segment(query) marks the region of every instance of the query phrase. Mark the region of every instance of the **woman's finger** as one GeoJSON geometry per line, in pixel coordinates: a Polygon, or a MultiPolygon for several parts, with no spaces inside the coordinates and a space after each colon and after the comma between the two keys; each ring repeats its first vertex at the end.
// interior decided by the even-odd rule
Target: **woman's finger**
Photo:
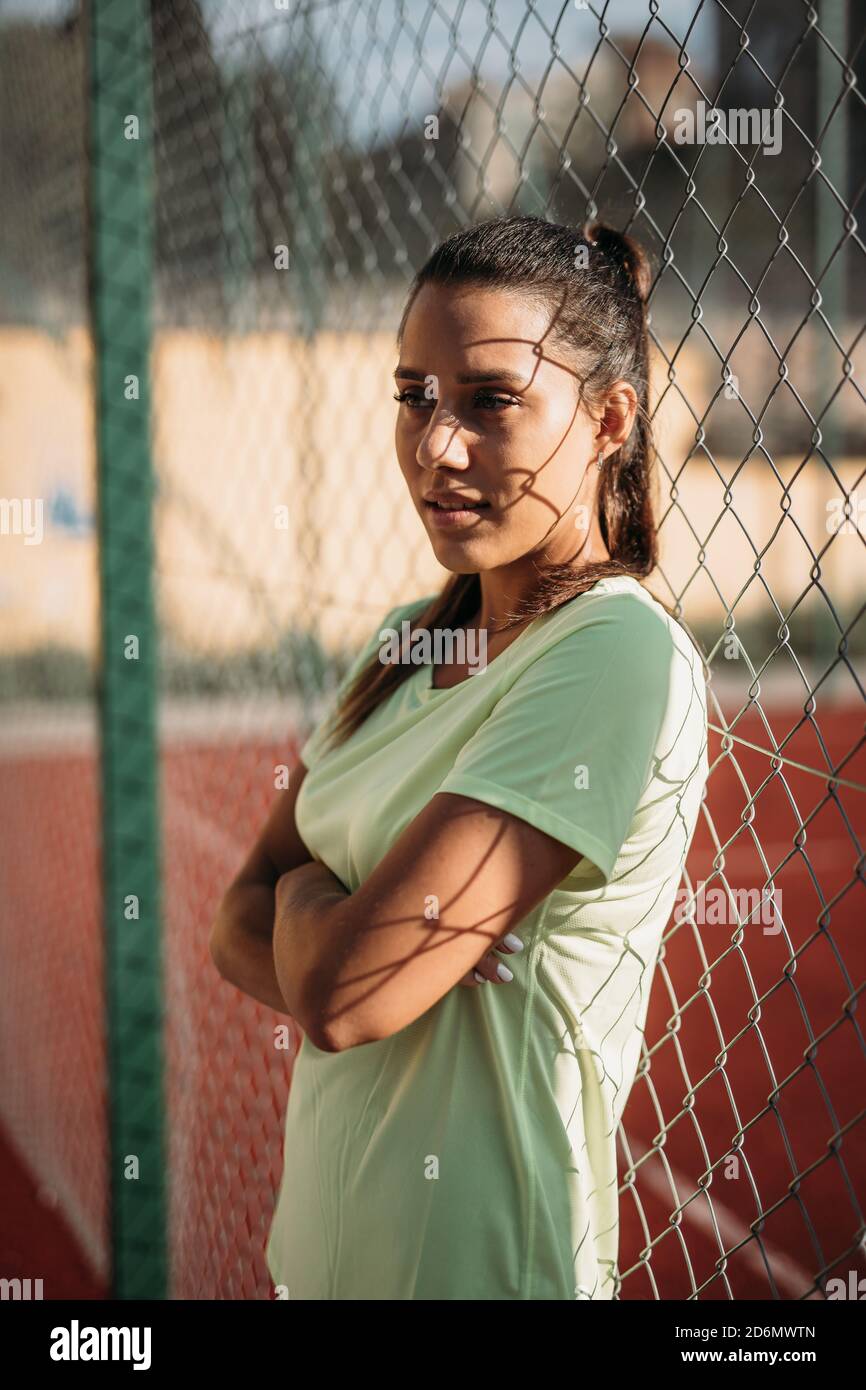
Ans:
{"type": "Polygon", "coordinates": [[[501,975],[496,973],[501,962],[491,953],[482,958],[474,968],[468,972],[459,980],[458,984],[472,987],[476,987],[490,982],[495,983],[507,983],[512,976],[507,967],[502,964],[502,970],[508,974],[501,975]]]}
{"type": "Polygon", "coordinates": [[[491,951],[484,956],[475,966],[476,977],[480,974],[485,982],[500,983],[509,983],[513,978],[513,972],[491,951]]]}
{"type": "Polygon", "coordinates": [[[524,943],[513,933],[509,933],[492,949],[508,954],[521,952],[524,948],[524,943]]]}
{"type": "Polygon", "coordinates": [[[499,952],[506,955],[518,953],[524,949],[524,944],[514,933],[508,933],[479,961],[476,967],[465,974],[457,983],[469,987],[489,982],[496,983],[508,983],[513,977],[513,972],[503,965],[501,973],[498,969],[500,963],[494,953],[499,952]]]}

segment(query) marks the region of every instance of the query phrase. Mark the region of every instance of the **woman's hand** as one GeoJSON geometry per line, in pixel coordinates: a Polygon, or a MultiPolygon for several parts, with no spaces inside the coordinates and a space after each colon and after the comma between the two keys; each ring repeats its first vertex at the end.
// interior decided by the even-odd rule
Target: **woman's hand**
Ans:
{"type": "Polygon", "coordinates": [[[506,955],[513,954],[523,950],[523,943],[515,934],[509,933],[504,937],[482,957],[474,969],[469,971],[457,983],[469,987],[476,987],[486,982],[499,984],[509,982],[513,977],[512,973],[499,957],[499,953],[506,955]]]}

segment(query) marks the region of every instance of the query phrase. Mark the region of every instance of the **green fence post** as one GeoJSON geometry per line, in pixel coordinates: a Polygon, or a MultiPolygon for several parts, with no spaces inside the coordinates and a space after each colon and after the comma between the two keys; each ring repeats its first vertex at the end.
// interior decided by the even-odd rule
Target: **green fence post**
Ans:
{"type": "Polygon", "coordinates": [[[150,449],[150,332],[152,277],[153,140],[150,13],[146,0],[91,0],[88,7],[89,207],[88,269],[95,365],[99,516],[100,618],[99,708],[102,794],[104,926],[110,1165],[112,1291],[115,1298],[165,1299],[167,1282],[159,849],[158,844],[158,753],[156,733],[156,636],[152,591],[152,471],[150,449]]]}

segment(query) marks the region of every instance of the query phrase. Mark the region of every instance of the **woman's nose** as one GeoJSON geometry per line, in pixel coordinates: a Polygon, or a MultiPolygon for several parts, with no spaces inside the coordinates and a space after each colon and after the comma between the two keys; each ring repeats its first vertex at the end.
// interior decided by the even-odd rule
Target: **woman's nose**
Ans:
{"type": "Polygon", "coordinates": [[[443,464],[463,467],[468,461],[466,445],[462,433],[460,423],[453,414],[437,406],[417,448],[416,455],[419,464],[427,468],[443,464]]]}

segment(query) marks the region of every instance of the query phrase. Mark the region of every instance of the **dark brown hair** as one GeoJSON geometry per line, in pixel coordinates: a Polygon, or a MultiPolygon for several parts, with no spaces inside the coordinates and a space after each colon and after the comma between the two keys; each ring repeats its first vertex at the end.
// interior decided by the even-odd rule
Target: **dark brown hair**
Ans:
{"type": "MultiPolygon", "coordinates": [[[[629,440],[606,459],[598,493],[599,526],[611,559],[581,567],[568,563],[540,567],[538,584],[495,629],[501,631],[556,610],[607,576],[631,575],[640,580],[650,574],[657,562],[657,536],[652,507],[653,442],[649,414],[649,350],[645,307],[653,278],[644,252],[633,239],[597,222],[577,231],[530,215],[490,219],[453,234],[438,246],[413,280],[397,334],[399,348],[411,306],[423,285],[476,285],[524,292],[551,308],[550,337],[553,345],[562,344],[575,368],[582,405],[596,409],[608,388],[622,378],[634,387],[639,403],[629,440]]],[[[382,663],[376,654],[359,672],[339,704],[331,734],[335,746],[345,742],[375,708],[415,670],[408,663],[382,663]]],[[[453,575],[410,626],[410,643],[416,631],[467,625],[480,610],[481,591],[479,574],[453,575]]]]}

